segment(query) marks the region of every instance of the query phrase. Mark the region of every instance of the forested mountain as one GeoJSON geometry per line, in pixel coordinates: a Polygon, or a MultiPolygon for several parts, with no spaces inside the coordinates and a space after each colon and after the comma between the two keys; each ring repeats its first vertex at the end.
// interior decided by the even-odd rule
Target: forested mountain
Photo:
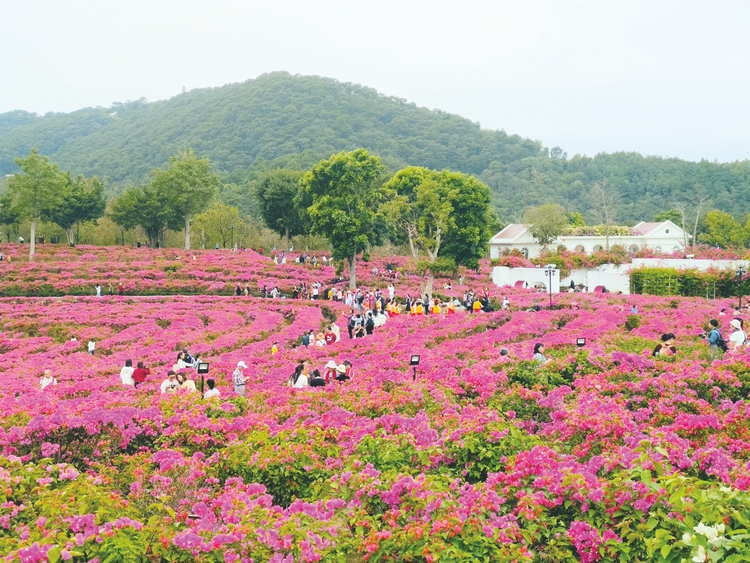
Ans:
{"type": "Polygon", "coordinates": [[[645,157],[634,153],[601,154],[592,158],[576,156],[569,159],[558,147],[549,152],[541,143],[500,131],[486,130],[462,117],[420,107],[397,98],[383,96],[370,88],[320,77],[298,76],[277,72],[240,83],[182,93],[166,101],[149,103],[144,99],[113,104],[111,108],[88,108],[67,114],[56,113],[39,116],[21,110],[0,114],[0,169],[4,175],[17,170],[13,160],[35,146],[64,168],[81,175],[107,177],[111,189],[119,192],[126,184],[147,182],[151,169],[165,166],[170,156],[189,146],[201,157],[207,157],[230,186],[220,191],[226,202],[239,201],[245,182],[267,167],[305,167],[336,152],[362,147],[383,158],[387,168],[393,172],[408,165],[460,171],[476,175],[492,187],[499,214],[505,221],[519,219],[526,208],[550,201],[560,203],[569,211],[578,211],[594,221],[588,192],[593,182],[604,182],[623,196],[617,218],[620,222],[647,220],[660,211],[674,207],[673,197],[705,192],[714,206],[741,217],[750,207],[750,161],[725,164],[645,157]]]}

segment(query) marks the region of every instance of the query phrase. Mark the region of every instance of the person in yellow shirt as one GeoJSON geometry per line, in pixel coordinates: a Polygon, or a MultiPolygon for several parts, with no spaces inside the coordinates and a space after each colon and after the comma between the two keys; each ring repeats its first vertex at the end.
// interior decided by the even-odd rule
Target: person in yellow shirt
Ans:
{"type": "Polygon", "coordinates": [[[271,355],[273,355],[277,353],[279,351],[277,346],[277,342],[274,342],[274,343],[271,350],[271,355]]]}
{"type": "Polygon", "coordinates": [[[477,299],[476,298],[473,304],[473,311],[474,313],[478,313],[481,309],[481,305],[479,300],[477,299]]]}

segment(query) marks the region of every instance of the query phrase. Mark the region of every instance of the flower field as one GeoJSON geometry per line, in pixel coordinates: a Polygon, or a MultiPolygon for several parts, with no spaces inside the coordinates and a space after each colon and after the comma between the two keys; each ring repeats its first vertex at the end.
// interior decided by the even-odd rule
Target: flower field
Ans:
{"type": "MultiPolygon", "coordinates": [[[[44,249],[38,262],[0,262],[0,299],[0,561],[198,562],[410,562],[746,561],[750,559],[750,414],[747,352],[713,355],[699,336],[711,318],[718,318],[727,338],[730,317],[718,317],[730,301],[632,296],[569,294],[555,296],[554,310],[529,310],[534,304],[547,305],[547,295],[490,287],[492,299],[510,296],[511,312],[393,317],[371,336],[350,341],[345,331],[347,306],[334,302],[229,296],[236,283],[282,288],[334,278],[334,269],[294,264],[279,266],[257,253],[99,248],[44,249]],[[221,397],[208,402],[190,394],[162,395],[158,388],[183,346],[209,363],[221,397]],[[283,385],[301,359],[322,370],[329,358],[354,364],[351,381],[321,388],[292,389],[283,385]],[[325,348],[292,347],[306,330],[321,328],[336,317],[343,340],[325,348]],[[126,359],[145,362],[153,374],[137,389],[121,384],[119,372],[126,359]],[[677,355],[653,359],[650,352],[663,332],[677,334],[677,355]],[[246,362],[247,398],[236,396],[231,374],[238,361],[246,362]],[[94,297],[94,284],[125,283],[126,295],[94,297]],[[530,360],[535,342],[544,342],[551,362],[541,367],[530,360]],[[51,368],[58,384],[39,390],[43,370],[51,368]],[[412,354],[422,355],[415,375],[408,363],[412,354]],[[85,351],[88,340],[97,342],[94,356],[85,351]]],[[[389,281],[371,274],[389,263],[408,269],[405,258],[388,258],[357,265],[363,288],[385,287],[389,281]]],[[[479,274],[467,272],[465,285],[477,291],[489,285],[487,265],[479,274]]],[[[418,293],[418,280],[403,277],[396,285],[397,296],[418,293]]],[[[460,296],[465,287],[455,284],[443,293],[460,296]]]]}

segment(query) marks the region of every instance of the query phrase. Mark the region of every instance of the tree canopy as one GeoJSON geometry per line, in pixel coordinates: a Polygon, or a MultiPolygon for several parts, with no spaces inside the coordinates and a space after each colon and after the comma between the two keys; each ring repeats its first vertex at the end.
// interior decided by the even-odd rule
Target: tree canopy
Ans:
{"type": "Polygon", "coordinates": [[[379,158],[371,155],[363,148],[348,153],[344,152],[333,155],[330,159],[321,161],[305,174],[301,181],[301,189],[297,199],[298,205],[308,196],[312,202],[307,208],[313,231],[326,237],[331,245],[334,259],[347,259],[349,267],[349,283],[351,288],[356,288],[356,255],[367,250],[369,244],[378,238],[376,211],[383,198],[383,189],[377,182],[384,167],[379,158]]]}
{"type": "Polygon", "coordinates": [[[529,224],[529,231],[537,242],[543,246],[547,246],[564,233],[569,224],[565,209],[559,204],[549,203],[529,210],[524,217],[524,223],[529,224]]]}
{"type": "Polygon", "coordinates": [[[292,204],[300,191],[300,181],[305,172],[282,169],[276,169],[264,173],[256,182],[254,193],[259,205],[260,215],[270,229],[286,239],[286,246],[288,251],[290,246],[290,237],[306,233],[305,224],[306,206],[299,207],[292,204]]]}

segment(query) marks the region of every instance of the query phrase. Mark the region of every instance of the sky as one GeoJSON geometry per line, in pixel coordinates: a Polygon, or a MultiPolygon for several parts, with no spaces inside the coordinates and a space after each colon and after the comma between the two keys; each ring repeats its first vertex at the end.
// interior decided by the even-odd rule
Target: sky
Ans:
{"type": "Polygon", "coordinates": [[[358,83],[423,106],[458,114],[486,127],[539,140],[547,147],[559,146],[570,155],[625,151],[691,160],[730,161],[750,158],[750,39],[750,1],[599,0],[432,1],[233,1],[129,0],[68,1],[0,0],[0,73],[0,112],[21,109],[37,113],[66,112],[144,97],[151,101],[170,98],[184,90],[241,82],[274,71],[330,77],[340,81],[358,83]]]}

